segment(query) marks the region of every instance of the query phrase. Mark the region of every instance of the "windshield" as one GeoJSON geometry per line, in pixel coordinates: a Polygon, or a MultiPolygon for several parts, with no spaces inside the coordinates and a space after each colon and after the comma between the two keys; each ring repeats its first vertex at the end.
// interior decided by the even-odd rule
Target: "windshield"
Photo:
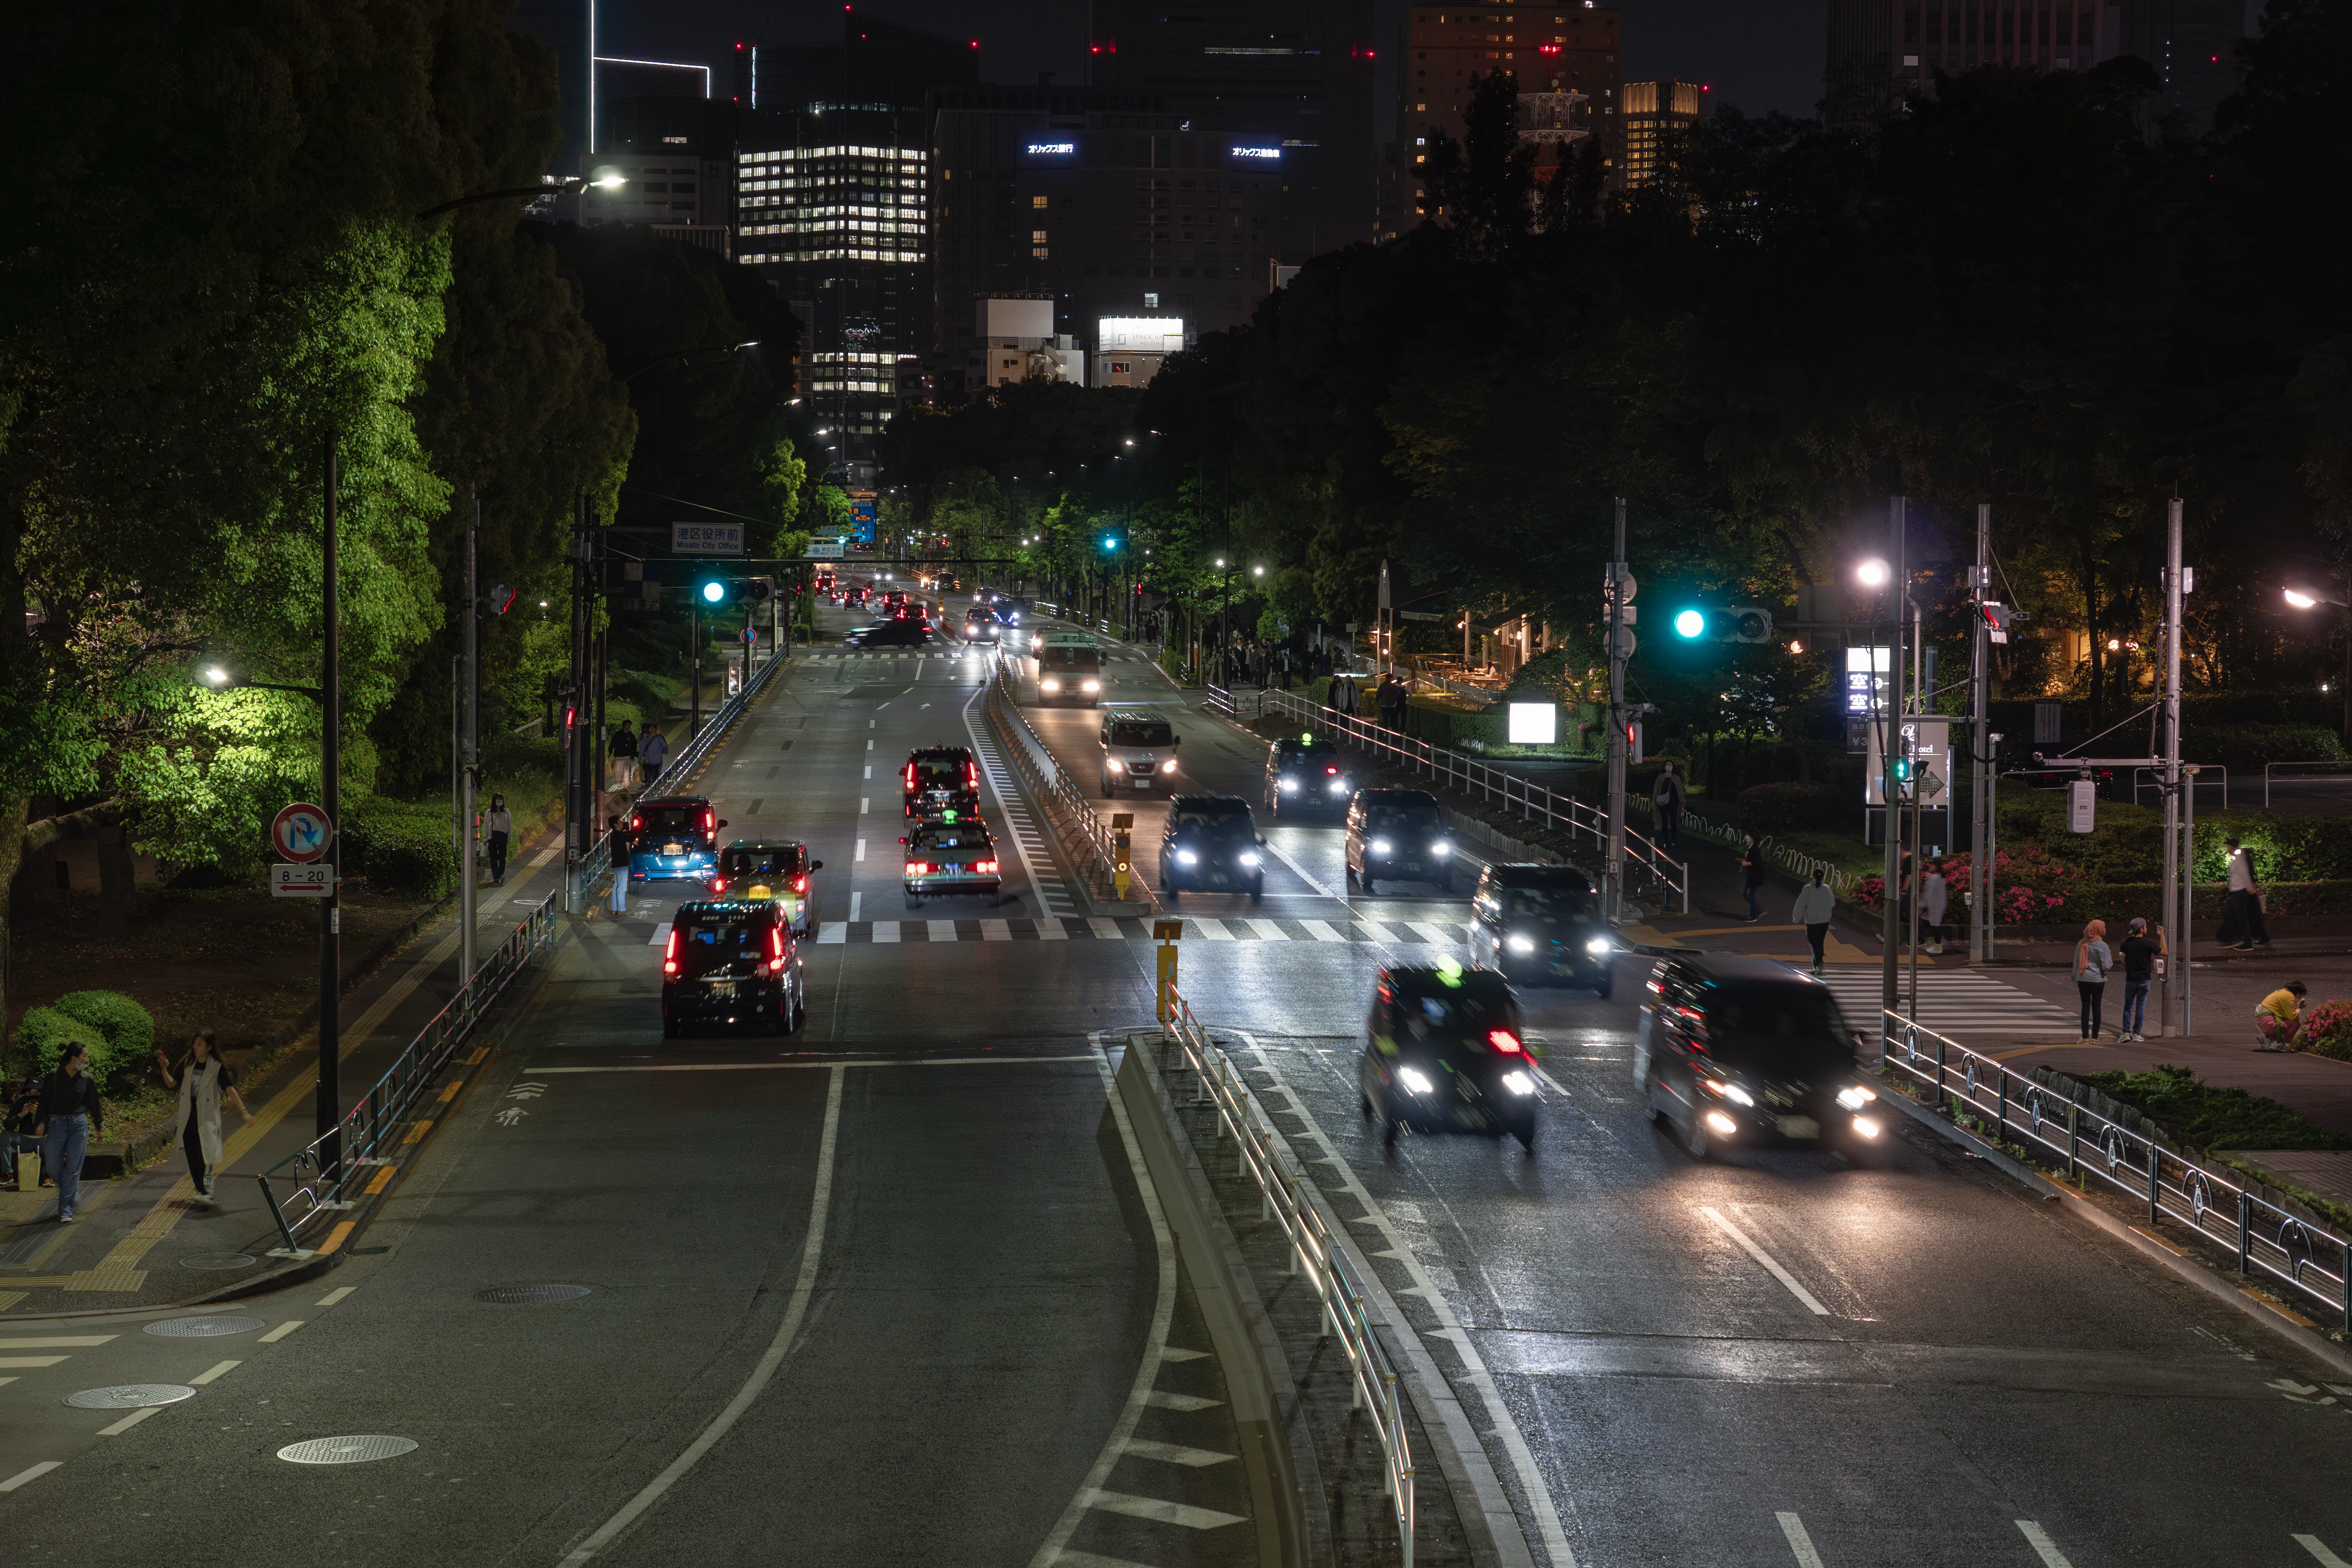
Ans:
{"type": "Polygon", "coordinates": [[[991,844],[990,837],[984,831],[976,830],[970,832],[937,832],[918,836],[909,843],[910,853],[949,849],[986,849],[991,844]]]}
{"type": "Polygon", "coordinates": [[[1391,832],[1437,831],[1440,826],[1437,810],[1433,805],[1413,806],[1378,806],[1367,811],[1368,830],[1391,832]]]}
{"type": "Polygon", "coordinates": [[[1585,918],[1592,914],[1592,901],[1590,892],[1582,887],[1547,887],[1510,888],[1505,890],[1503,909],[1507,916],[1545,921],[1555,921],[1585,918]]]}
{"type": "Polygon", "coordinates": [[[1309,744],[1281,742],[1281,763],[1286,766],[1319,765],[1336,762],[1339,754],[1336,747],[1328,742],[1318,742],[1309,744]]]}
{"type": "Polygon", "coordinates": [[[961,759],[918,759],[911,763],[919,788],[960,789],[965,784],[965,764],[961,759]]]}
{"type": "Polygon", "coordinates": [[[1461,987],[1402,992],[1396,999],[1398,1024],[1404,1039],[1416,1040],[1485,1035],[1489,1029],[1511,1026],[1507,995],[1499,990],[1470,983],[1470,976],[1461,987]]]}
{"type": "Polygon", "coordinates": [[[793,876],[805,870],[807,858],[804,847],[788,847],[728,850],[723,858],[723,868],[730,877],[743,878],[758,875],[773,876],[793,876]]]}
{"type": "Polygon", "coordinates": [[[648,806],[642,811],[643,834],[647,837],[670,837],[699,833],[702,815],[698,808],[680,805],[648,806]]]}
{"type": "Polygon", "coordinates": [[[721,915],[703,915],[681,929],[681,973],[690,977],[723,973],[741,965],[764,962],[768,959],[767,921],[748,914],[732,918],[721,915]]]}
{"type": "Polygon", "coordinates": [[[1127,721],[1115,722],[1112,726],[1112,743],[1119,745],[1148,746],[1165,746],[1171,743],[1172,731],[1169,722],[1158,721],[1127,721]]]}
{"type": "Polygon", "coordinates": [[[1093,647],[1048,645],[1040,650],[1038,657],[1042,667],[1082,668],[1098,668],[1099,662],[1098,651],[1093,647]]]}
{"type": "Polygon", "coordinates": [[[1853,1037],[1832,995],[1823,987],[1791,983],[1784,985],[1752,984],[1718,986],[1706,994],[1708,1051],[1727,1068],[1768,1076],[1804,1072],[1853,1062],[1853,1037]]]}
{"type": "Polygon", "coordinates": [[[1253,837],[1253,819],[1244,807],[1228,812],[1215,812],[1196,810],[1179,813],[1174,819],[1175,829],[1180,833],[1217,840],[1245,840],[1253,837]]]}

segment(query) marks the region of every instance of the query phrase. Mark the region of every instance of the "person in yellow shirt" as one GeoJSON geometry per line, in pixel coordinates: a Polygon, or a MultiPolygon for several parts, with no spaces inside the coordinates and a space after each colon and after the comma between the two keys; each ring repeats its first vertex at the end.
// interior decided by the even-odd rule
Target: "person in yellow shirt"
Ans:
{"type": "Polygon", "coordinates": [[[2308,990],[2304,982],[2288,981],[2283,987],[2266,996],[2257,1008],[2258,1049],[2271,1051],[2291,1050],[2297,1047],[2302,1023],[2300,1005],[2308,990]]]}

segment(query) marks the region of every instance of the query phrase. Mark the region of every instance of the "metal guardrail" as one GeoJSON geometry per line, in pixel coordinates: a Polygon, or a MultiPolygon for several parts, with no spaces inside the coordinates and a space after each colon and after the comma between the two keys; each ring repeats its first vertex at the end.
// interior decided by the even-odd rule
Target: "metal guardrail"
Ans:
{"type": "Polygon", "coordinates": [[[2321,1314],[2321,1322],[2352,1332],[2352,1245],[2305,1217],[2269,1203],[2230,1175],[2189,1159],[2170,1148],[1892,1010],[1882,1012],[1881,1065],[1925,1087],[1930,1105],[1974,1115],[1988,1125],[1995,1141],[2040,1152],[2075,1180],[2095,1179],[2147,1205],[2148,1226],[2174,1220],[2200,1240],[2235,1257],[2240,1275],[2266,1279],[2284,1287],[2321,1314]]]}
{"type": "Polygon", "coordinates": [[[506,987],[556,935],[558,893],[542,899],[333,1129],[257,1175],[262,1196],[285,1244],[274,1256],[310,1257],[299,1242],[300,1234],[320,1216],[352,1209],[353,1186],[394,1162],[383,1154],[395,1141],[411,1142],[428,1122],[415,1121],[418,1103],[506,987]]]}
{"type": "Polygon", "coordinates": [[[1303,1175],[1292,1167],[1278,1134],[1233,1062],[1214,1045],[1172,983],[1164,991],[1168,1021],[1162,1030],[1161,1068],[1169,1068],[1171,1052],[1195,1079],[1192,1104],[1213,1109],[1213,1135],[1220,1145],[1229,1134],[1234,1144],[1238,1173],[1250,1175],[1261,1192],[1261,1218],[1279,1223],[1288,1244],[1291,1273],[1305,1272],[1321,1304],[1321,1334],[1339,1341],[1348,1364],[1353,1407],[1371,1413],[1382,1453],[1384,1489],[1399,1534],[1402,1568],[1412,1568],[1417,1518],[1414,1467],[1405,1424],[1399,1374],[1365,1310],[1363,1291],[1355,1281],[1303,1175]]]}
{"type": "Polygon", "coordinates": [[[2264,764],[2263,807],[2269,810],[2271,804],[2271,787],[2273,777],[2289,770],[2315,770],[2314,777],[2341,777],[2352,783],[2352,762],[2332,761],[2273,763],[2264,764]]]}
{"type": "MultiPolygon", "coordinates": [[[[1116,849],[1109,826],[1070,779],[1021,712],[1017,694],[1005,659],[998,658],[988,688],[985,710],[992,731],[1043,805],[1047,815],[1076,858],[1080,875],[1099,899],[1116,900],[1116,849]]],[[[1128,900],[1139,903],[1153,916],[1162,911],[1159,900],[1139,876],[1130,875],[1128,900]]]]}
{"type": "MultiPolygon", "coordinates": [[[[1260,693],[1260,714],[1270,710],[1310,726],[1319,726],[1348,739],[1360,748],[1385,752],[1465,794],[1480,793],[1490,804],[1499,796],[1504,805],[1519,805],[1527,820],[1538,820],[1571,834],[1591,837],[1600,847],[1608,844],[1606,814],[1512,773],[1488,767],[1457,752],[1402,735],[1353,717],[1317,707],[1290,692],[1277,690],[1260,693]]],[[[1669,858],[1654,843],[1628,826],[1625,837],[1628,868],[1644,873],[1658,890],[1677,897],[1682,913],[1689,912],[1688,866],[1669,858]]]]}

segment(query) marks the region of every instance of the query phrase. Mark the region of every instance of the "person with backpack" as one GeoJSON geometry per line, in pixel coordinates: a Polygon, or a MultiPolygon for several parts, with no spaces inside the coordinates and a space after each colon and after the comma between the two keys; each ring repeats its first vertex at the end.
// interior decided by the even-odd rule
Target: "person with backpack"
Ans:
{"type": "Polygon", "coordinates": [[[2081,1000],[2081,1042],[2098,1041],[2103,1032],[2101,1015],[2106,976],[2113,964],[2113,955],[2105,939],[2105,922],[2095,919],[2087,923],[2074,952],[2073,969],[2081,1000]]]}
{"type": "Polygon", "coordinates": [[[1804,926],[1812,953],[1811,971],[1818,975],[1825,963],[1825,942],[1835,906],[1835,894],[1825,883],[1823,868],[1817,866],[1812,870],[1811,882],[1801,890],[1791,912],[1791,922],[1804,926]]]}
{"type": "Polygon", "coordinates": [[[1685,800],[1683,782],[1675,773],[1674,763],[1664,763],[1653,788],[1653,802],[1655,812],[1658,841],[1661,845],[1679,847],[1679,826],[1685,800]]]}
{"type": "Polygon", "coordinates": [[[220,1105],[224,1094],[235,1104],[247,1124],[252,1115],[237,1090],[235,1077],[220,1055],[214,1030],[198,1031],[176,1070],[160,1047],[154,1052],[166,1088],[177,1090],[178,1100],[173,1138],[182,1145],[199,1199],[215,1205],[215,1180],[223,1158],[220,1105]]]}

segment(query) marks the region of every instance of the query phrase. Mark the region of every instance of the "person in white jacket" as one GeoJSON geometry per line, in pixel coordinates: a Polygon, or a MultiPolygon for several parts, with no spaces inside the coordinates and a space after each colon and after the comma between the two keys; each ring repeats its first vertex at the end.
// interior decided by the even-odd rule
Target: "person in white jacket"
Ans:
{"type": "Polygon", "coordinates": [[[1817,867],[1812,871],[1811,881],[1800,891],[1792,910],[1791,921],[1804,926],[1812,953],[1812,972],[1819,973],[1825,963],[1825,943],[1835,904],[1835,894],[1826,886],[1822,868],[1817,867]]]}
{"type": "Polygon", "coordinates": [[[154,1052],[166,1086],[179,1092],[173,1138],[183,1143],[191,1178],[202,1201],[214,1204],[214,1181],[222,1159],[220,1101],[226,1094],[248,1123],[252,1117],[236,1087],[234,1078],[220,1054],[214,1031],[199,1031],[176,1071],[160,1047],[154,1052]]]}

